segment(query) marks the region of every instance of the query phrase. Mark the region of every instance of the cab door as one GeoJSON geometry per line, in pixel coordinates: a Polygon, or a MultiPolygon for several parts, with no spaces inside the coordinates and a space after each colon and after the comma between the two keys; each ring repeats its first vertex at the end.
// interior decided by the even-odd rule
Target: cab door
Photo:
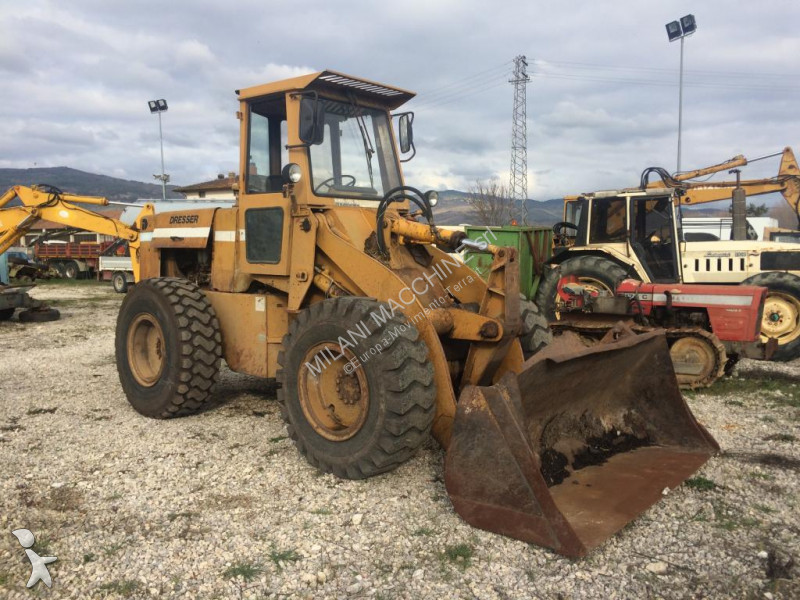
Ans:
{"type": "Polygon", "coordinates": [[[639,197],[633,196],[630,201],[631,223],[631,245],[638,258],[646,267],[653,282],[680,282],[681,268],[679,260],[680,243],[677,238],[672,201],[669,196],[643,196],[639,197]]]}
{"type": "Polygon", "coordinates": [[[286,131],[286,116],[285,95],[266,96],[248,103],[243,125],[247,141],[241,163],[244,167],[244,177],[240,177],[241,184],[237,230],[238,241],[243,250],[239,254],[239,270],[244,273],[259,275],[286,276],[289,272],[289,254],[291,229],[290,200],[284,197],[281,170],[285,161],[286,131]]]}

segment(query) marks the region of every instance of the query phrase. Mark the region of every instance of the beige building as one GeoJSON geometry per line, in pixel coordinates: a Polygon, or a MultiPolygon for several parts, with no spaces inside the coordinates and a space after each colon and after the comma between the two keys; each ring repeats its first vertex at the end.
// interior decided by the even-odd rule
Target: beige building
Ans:
{"type": "Polygon", "coordinates": [[[232,187],[238,180],[237,174],[230,172],[227,177],[222,174],[218,175],[217,179],[187,186],[174,188],[174,191],[185,194],[186,199],[210,199],[235,200],[235,195],[232,187]]]}

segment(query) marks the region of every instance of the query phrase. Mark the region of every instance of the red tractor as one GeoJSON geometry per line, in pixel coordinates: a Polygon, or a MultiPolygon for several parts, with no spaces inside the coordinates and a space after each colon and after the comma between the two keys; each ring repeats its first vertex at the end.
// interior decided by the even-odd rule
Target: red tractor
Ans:
{"type": "Polygon", "coordinates": [[[560,319],[550,325],[556,335],[573,332],[579,335],[584,343],[591,345],[605,336],[621,321],[637,333],[662,328],[666,330],[672,359],[679,382],[683,388],[707,387],[731,369],[741,357],[770,360],[776,348],[776,341],[772,339],[765,343],[760,338],[761,321],[767,291],[765,287],[751,286],[728,287],[716,285],[647,283],[631,279],[621,281],[614,294],[579,282],[577,276],[565,276],[558,282],[560,319]]]}

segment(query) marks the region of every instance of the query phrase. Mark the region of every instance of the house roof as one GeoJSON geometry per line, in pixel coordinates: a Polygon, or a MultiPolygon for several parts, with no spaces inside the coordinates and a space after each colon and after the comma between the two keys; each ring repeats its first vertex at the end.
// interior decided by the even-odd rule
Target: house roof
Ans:
{"type": "Polygon", "coordinates": [[[223,177],[219,177],[213,180],[181,187],[174,188],[174,191],[182,193],[198,192],[203,191],[231,191],[232,185],[238,181],[238,176],[234,175],[233,176],[223,177]]]}

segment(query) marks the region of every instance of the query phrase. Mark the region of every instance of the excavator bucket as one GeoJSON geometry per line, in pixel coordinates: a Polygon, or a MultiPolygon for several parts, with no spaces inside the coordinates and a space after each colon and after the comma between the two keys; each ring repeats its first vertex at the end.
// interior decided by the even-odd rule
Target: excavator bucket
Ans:
{"type": "Polygon", "coordinates": [[[659,500],[665,488],[674,488],[696,471],[720,448],[707,431],[697,422],[680,394],[664,333],[626,334],[613,341],[619,330],[599,344],[588,349],[563,337],[525,363],[522,373],[505,375],[494,385],[487,387],[467,386],[461,394],[446,459],[445,484],[457,513],[473,526],[547,547],[569,557],[582,557],[659,500]]]}

